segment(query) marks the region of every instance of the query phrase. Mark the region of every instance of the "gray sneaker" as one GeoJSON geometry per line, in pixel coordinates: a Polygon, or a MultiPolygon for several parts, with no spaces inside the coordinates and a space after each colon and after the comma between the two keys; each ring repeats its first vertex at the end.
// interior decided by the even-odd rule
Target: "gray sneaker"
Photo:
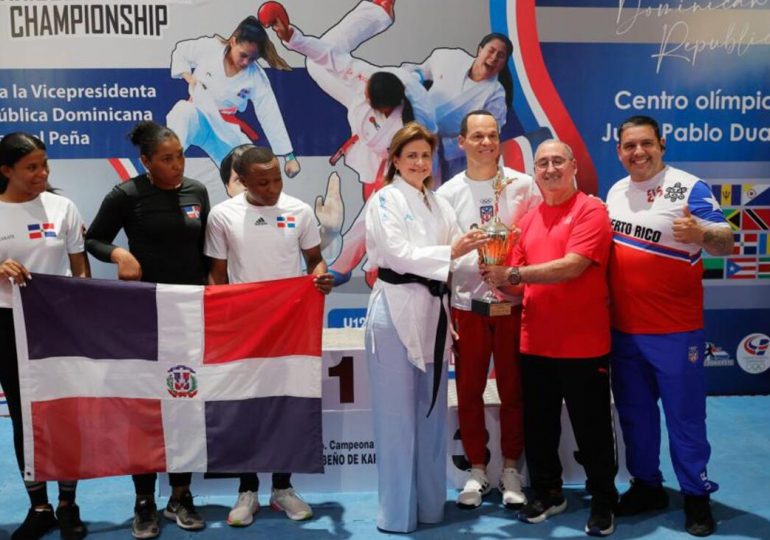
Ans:
{"type": "Polygon", "coordinates": [[[160,533],[159,529],[157,509],[156,505],[152,500],[142,499],[135,506],[131,532],[133,537],[139,539],[156,538],[160,533]]]}
{"type": "Polygon", "coordinates": [[[170,498],[164,512],[165,517],[176,522],[179,527],[186,530],[199,530],[205,528],[205,521],[196,510],[191,493],[189,491],[184,494],[180,500],[170,498]]]}

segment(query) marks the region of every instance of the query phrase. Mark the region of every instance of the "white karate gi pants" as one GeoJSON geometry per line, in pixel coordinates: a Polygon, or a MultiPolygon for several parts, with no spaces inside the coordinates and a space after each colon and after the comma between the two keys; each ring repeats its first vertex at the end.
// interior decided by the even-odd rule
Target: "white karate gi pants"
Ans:
{"type": "Polygon", "coordinates": [[[368,315],[365,339],[371,391],[378,476],[379,511],[377,525],[381,530],[405,533],[415,531],[418,523],[437,523],[442,521],[446,500],[447,437],[446,430],[447,390],[446,361],[436,404],[430,416],[426,418],[432,397],[433,379],[433,363],[428,364],[424,373],[408,361],[406,350],[399,338],[390,316],[385,295],[381,294],[374,302],[368,315]]]}

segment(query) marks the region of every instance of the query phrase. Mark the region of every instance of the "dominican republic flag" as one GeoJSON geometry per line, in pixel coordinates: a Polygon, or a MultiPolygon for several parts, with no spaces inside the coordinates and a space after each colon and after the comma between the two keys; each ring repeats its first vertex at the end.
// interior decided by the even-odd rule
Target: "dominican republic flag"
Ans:
{"type": "Polygon", "coordinates": [[[200,219],[200,205],[190,205],[182,207],[182,208],[188,218],[193,219],[200,219]]]}
{"type": "Polygon", "coordinates": [[[33,224],[27,224],[28,231],[28,235],[29,239],[40,239],[45,237],[48,238],[55,238],[57,236],[54,223],[37,223],[33,224]]]}
{"type": "Polygon", "coordinates": [[[276,218],[278,228],[296,228],[295,217],[293,216],[287,216],[281,215],[276,218]]]}
{"type": "Polygon", "coordinates": [[[14,312],[24,426],[25,480],[76,479],[155,472],[322,472],[321,397],[321,350],[323,299],[310,276],[259,283],[216,286],[185,286],[60,277],[34,274],[26,287],[14,287],[14,312]]]}

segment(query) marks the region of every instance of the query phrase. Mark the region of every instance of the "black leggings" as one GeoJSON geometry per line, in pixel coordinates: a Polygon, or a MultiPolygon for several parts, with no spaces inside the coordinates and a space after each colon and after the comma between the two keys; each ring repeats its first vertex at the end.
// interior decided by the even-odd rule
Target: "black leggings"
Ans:
{"type": "MultiPolygon", "coordinates": [[[[147,474],[132,475],[136,495],[149,496],[154,494],[155,488],[155,484],[157,480],[157,473],[145,473],[147,474]]],[[[169,485],[172,487],[180,487],[189,486],[191,482],[192,473],[169,473],[169,485]]]]}
{"type": "MultiPolygon", "coordinates": [[[[15,340],[12,310],[8,308],[0,308],[0,384],[5,394],[13,429],[14,449],[19,469],[23,477],[24,464],[23,441],[23,427],[21,410],[17,352],[15,340]]],[[[45,482],[33,482],[25,481],[25,486],[32,506],[40,506],[48,503],[47,486],[45,482]]],[[[75,503],[76,481],[59,482],[59,500],[75,503]]]]}
{"type": "Polygon", "coordinates": [[[24,470],[23,439],[19,379],[16,348],[12,310],[8,308],[0,308],[0,383],[5,394],[13,428],[14,448],[20,472],[24,470]]]}

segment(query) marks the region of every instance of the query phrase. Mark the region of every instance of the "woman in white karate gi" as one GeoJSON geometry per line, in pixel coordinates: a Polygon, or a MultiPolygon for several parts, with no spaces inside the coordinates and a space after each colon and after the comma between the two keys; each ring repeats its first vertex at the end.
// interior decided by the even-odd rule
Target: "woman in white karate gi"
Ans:
{"type": "Polygon", "coordinates": [[[484,233],[476,229],[462,235],[452,208],[445,200],[434,195],[430,188],[433,156],[437,143],[437,137],[416,123],[409,123],[396,133],[390,146],[388,171],[385,178],[386,186],[376,193],[367,206],[366,225],[366,246],[370,264],[378,269],[378,277],[370,297],[365,338],[370,380],[379,484],[379,511],[377,526],[384,531],[407,532],[415,530],[418,523],[436,523],[441,521],[446,500],[446,369],[442,368],[451,344],[451,331],[446,327],[448,309],[446,286],[452,260],[478,248],[487,241],[484,233]]]}
{"type": "Polygon", "coordinates": [[[513,52],[513,44],[505,34],[491,33],[483,37],[478,46],[476,56],[472,56],[462,49],[437,49],[421,64],[402,64],[402,68],[411,72],[424,82],[428,80],[432,83],[427,93],[438,124],[437,132],[441,139],[442,180],[446,181],[465,168],[465,156],[458,143],[459,130],[462,119],[470,111],[482,109],[492,112],[501,130],[505,124],[508,111],[512,108],[513,90],[513,79],[507,63],[513,52]]]}
{"type": "Polygon", "coordinates": [[[284,172],[290,177],[296,176],[300,170],[279,107],[267,76],[257,60],[262,57],[271,67],[281,70],[290,70],[289,66],[278,54],[256,17],[250,16],[243,20],[228,40],[218,36],[200,38],[178,42],[172,54],[171,72],[172,78],[182,78],[189,84],[190,99],[178,101],[167,115],[167,125],[178,135],[184,149],[194,144],[204,150],[217,166],[234,146],[253,142],[258,134],[235,113],[245,111],[249,99],[253,102],[255,113],[274,153],[284,157],[284,172]]]}
{"type": "MultiPolygon", "coordinates": [[[[307,72],[325,92],[348,109],[347,116],[351,131],[351,138],[341,146],[333,161],[344,155],[345,164],[358,173],[360,181],[364,184],[363,197],[365,202],[381,186],[389,145],[393,136],[404,124],[413,120],[418,122],[432,132],[436,132],[436,122],[427,92],[416,77],[401,68],[376,66],[351,56],[350,52],[367,40],[388,28],[393,22],[388,2],[362,1],[320,38],[305,35],[296,27],[288,25],[288,17],[284,14],[261,22],[271,25],[286,47],[307,56],[307,72]]],[[[364,253],[364,210],[361,211],[345,234],[343,249],[330,269],[338,285],[348,280],[351,271],[360,261],[364,253]]]]}

